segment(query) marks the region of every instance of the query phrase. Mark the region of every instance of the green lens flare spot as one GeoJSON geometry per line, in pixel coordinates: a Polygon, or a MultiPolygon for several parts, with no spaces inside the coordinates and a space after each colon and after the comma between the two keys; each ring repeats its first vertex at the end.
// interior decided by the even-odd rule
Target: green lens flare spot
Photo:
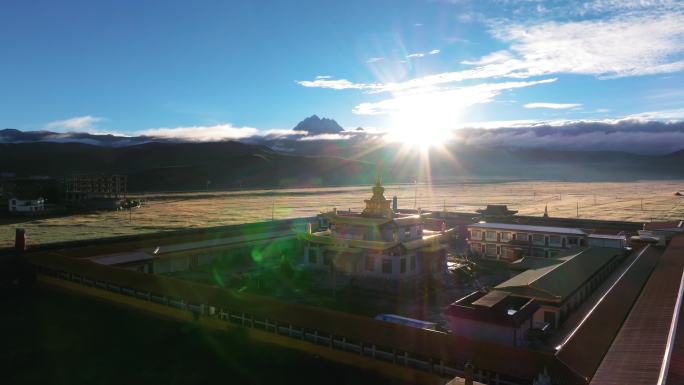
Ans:
{"type": "Polygon", "coordinates": [[[217,270],[218,269],[213,269],[212,272],[212,276],[214,280],[220,287],[224,287],[225,285],[225,284],[221,275],[217,270]]]}
{"type": "Polygon", "coordinates": [[[263,256],[260,250],[258,249],[252,249],[251,254],[252,260],[255,262],[259,263],[263,260],[263,256]]]}

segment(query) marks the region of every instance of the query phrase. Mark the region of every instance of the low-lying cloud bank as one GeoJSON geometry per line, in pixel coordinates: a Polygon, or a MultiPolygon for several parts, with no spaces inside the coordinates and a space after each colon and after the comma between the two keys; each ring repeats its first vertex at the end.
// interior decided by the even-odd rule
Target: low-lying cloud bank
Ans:
{"type": "MultiPolygon", "coordinates": [[[[642,154],[666,154],[684,149],[684,121],[663,122],[646,120],[636,117],[598,121],[520,121],[473,123],[454,130],[450,144],[470,146],[522,148],[537,148],[561,150],[586,150],[619,151],[642,154]]],[[[384,136],[391,133],[387,131],[346,131],[342,134],[329,137],[300,135],[281,135],[276,138],[272,137],[250,138],[253,140],[271,142],[271,146],[290,147],[283,144],[288,141],[337,140],[350,140],[361,143],[365,140],[384,136]]]]}
{"type": "Polygon", "coordinates": [[[645,154],[664,154],[684,149],[684,122],[669,122],[647,121],[636,119],[625,119],[605,122],[595,121],[557,122],[529,124],[522,126],[507,127],[503,126],[495,129],[477,127],[463,128],[455,132],[456,139],[466,145],[519,147],[524,148],[540,148],[570,150],[593,150],[624,151],[645,154]]]}
{"type": "MultiPolygon", "coordinates": [[[[460,128],[453,130],[452,144],[469,146],[523,148],[537,148],[563,150],[586,150],[619,151],[642,154],[666,154],[684,149],[684,121],[665,122],[659,121],[649,121],[638,118],[597,121],[525,121],[491,122],[467,124],[460,128]]],[[[362,132],[345,131],[343,135],[325,138],[319,136],[281,135],[277,139],[281,146],[283,141],[338,140],[352,140],[360,142],[371,137],[382,137],[390,132],[362,132]]]]}
{"type": "Polygon", "coordinates": [[[260,133],[256,128],[248,127],[235,127],[230,124],[219,124],[210,126],[195,126],[168,128],[160,128],[141,131],[140,135],[149,137],[158,138],[178,139],[188,141],[196,141],[200,142],[217,141],[236,139],[242,139],[252,137],[260,133]]]}
{"type": "MultiPolygon", "coordinates": [[[[563,150],[589,150],[622,151],[644,154],[665,154],[684,149],[684,120],[666,122],[647,120],[637,115],[623,119],[596,121],[541,121],[529,120],[470,123],[453,130],[452,145],[525,148],[539,148],[563,150]]],[[[0,130],[0,143],[53,142],[71,142],[107,146],[126,146],[156,141],[187,142],[211,142],[233,140],[267,145],[277,151],[296,151],[292,144],[298,142],[325,141],[329,143],[339,141],[353,141],[361,145],[368,140],[381,138],[391,133],[391,129],[348,130],[335,134],[323,134],[313,135],[303,131],[285,130],[260,130],[250,127],[235,127],[228,124],[211,126],[199,126],[143,130],[132,136],[80,133],[54,133],[47,131],[24,132],[16,130],[0,130]]]]}

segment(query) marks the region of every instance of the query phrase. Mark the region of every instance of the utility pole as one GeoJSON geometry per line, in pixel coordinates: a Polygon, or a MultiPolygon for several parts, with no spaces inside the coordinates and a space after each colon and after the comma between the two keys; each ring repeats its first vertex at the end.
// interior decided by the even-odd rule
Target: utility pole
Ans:
{"type": "Polygon", "coordinates": [[[331,258],[331,264],[332,284],[333,287],[332,290],[333,299],[336,299],[336,293],[335,266],[334,259],[335,261],[335,257],[334,254],[331,258]]]}
{"type": "Polygon", "coordinates": [[[643,198],[641,198],[641,209],[643,212],[643,198]]]}
{"type": "Polygon", "coordinates": [[[272,204],[272,215],[271,220],[274,221],[274,214],[275,206],[275,202],[273,199],[272,204]]]}
{"type": "Polygon", "coordinates": [[[579,217],[579,203],[577,200],[577,213],[576,215],[578,219],[579,217]]]}

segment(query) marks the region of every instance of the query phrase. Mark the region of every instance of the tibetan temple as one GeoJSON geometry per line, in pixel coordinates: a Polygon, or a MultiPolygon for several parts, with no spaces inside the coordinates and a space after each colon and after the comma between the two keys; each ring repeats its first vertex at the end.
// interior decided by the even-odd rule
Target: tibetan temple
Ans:
{"type": "Polygon", "coordinates": [[[365,200],[365,208],[361,213],[348,211],[342,212],[335,210],[321,215],[330,224],[327,230],[303,235],[305,243],[303,264],[311,268],[327,272],[335,276],[339,283],[344,278],[348,278],[355,285],[378,288],[394,288],[400,286],[417,284],[432,276],[446,272],[446,240],[453,230],[447,230],[442,222],[436,232],[426,229],[426,217],[420,213],[402,214],[393,210],[390,201],[384,197],[384,190],[378,178],[374,187],[371,199],[365,200]]]}

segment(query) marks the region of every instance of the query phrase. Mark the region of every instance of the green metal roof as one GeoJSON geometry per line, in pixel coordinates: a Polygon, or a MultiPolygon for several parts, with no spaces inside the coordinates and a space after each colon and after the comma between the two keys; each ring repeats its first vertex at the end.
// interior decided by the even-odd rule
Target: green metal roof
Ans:
{"type": "Polygon", "coordinates": [[[526,271],[532,269],[537,269],[559,264],[564,262],[566,259],[525,256],[525,257],[519,259],[510,263],[509,266],[510,268],[515,270],[526,271]]]}
{"type": "Polygon", "coordinates": [[[562,263],[531,269],[519,274],[495,287],[495,289],[508,291],[515,295],[536,298],[543,300],[555,302],[562,302],[608,262],[622,254],[621,250],[610,248],[592,247],[562,258],[562,263]]]}

